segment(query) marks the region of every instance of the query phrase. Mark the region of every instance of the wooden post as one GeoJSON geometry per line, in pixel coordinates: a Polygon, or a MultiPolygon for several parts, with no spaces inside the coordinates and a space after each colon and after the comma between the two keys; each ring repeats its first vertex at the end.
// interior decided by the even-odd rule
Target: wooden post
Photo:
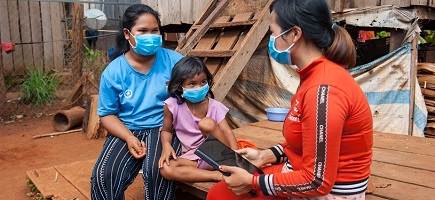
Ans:
{"type": "Polygon", "coordinates": [[[108,133],[107,130],[102,127],[99,116],[97,115],[98,101],[98,95],[91,95],[86,106],[86,110],[84,118],[83,123],[82,129],[83,131],[89,139],[95,139],[101,137],[106,137],[108,133]]]}
{"type": "Polygon", "coordinates": [[[72,82],[74,83],[78,81],[82,76],[83,53],[83,17],[84,13],[83,8],[83,4],[78,2],[76,2],[75,4],[74,2],[74,7],[72,23],[72,55],[73,61],[72,72],[73,78],[72,82]]]}
{"type": "MultiPolygon", "coordinates": [[[[7,90],[4,78],[3,66],[2,53],[2,49],[0,44],[0,106],[3,108],[5,108],[4,103],[5,103],[7,98],[6,97],[7,90]]],[[[1,37],[1,31],[0,33],[0,39],[1,37]]],[[[1,114],[2,114],[1,110],[0,113],[1,114]]],[[[1,109],[4,110],[6,109],[1,109]]]]}
{"type": "Polygon", "coordinates": [[[410,95],[409,116],[409,124],[408,135],[413,135],[414,114],[415,94],[416,81],[417,71],[418,65],[417,67],[418,51],[417,47],[418,43],[418,37],[419,36],[415,35],[411,45],[411,61],[410,66],[411,64],[410,73],[410,79],[409,77],[410,83],[410,95]]]}

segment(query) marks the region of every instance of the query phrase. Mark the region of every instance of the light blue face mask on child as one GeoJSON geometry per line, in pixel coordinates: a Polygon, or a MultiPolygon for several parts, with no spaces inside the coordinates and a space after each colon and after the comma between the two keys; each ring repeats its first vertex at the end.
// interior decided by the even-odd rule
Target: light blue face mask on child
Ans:
{"type": "Polygon", "coordinates": [[[293,65],[291,59],[290,52],[290,48],[292,48],[295,43],[291,44],[288,48],[282,51],[277,50],[275,46],[275,40],[283,35],[292,29],[292,28],[289,29],[276,36],[271,35],[270,38],[268,45],[269,52],[271,57],[276,61],[279,63],[293,65]]]}
{"type": "Polygon", "coordinates": [[[130,31],[129,30],[130,35],[131,35],[135,38],[136,46],[133,46],[130,41],[131,40],[128,40],[131,46],[135,52],[141,55],[145,56],[149,56],[155,54],[162,44],[162,36],[159,34],[151,34],[135,35],[137,36],[132,35],[130,31]]]}
{"type": "Polygon", "coordinates": [[[207,84],[199,88],[187,89],[189,88],[183,88],[183,92],[182,97],[189,101],[193,103],[197,103],[203,101],[205,98],[209,90],[209,85],[207,84]]]}

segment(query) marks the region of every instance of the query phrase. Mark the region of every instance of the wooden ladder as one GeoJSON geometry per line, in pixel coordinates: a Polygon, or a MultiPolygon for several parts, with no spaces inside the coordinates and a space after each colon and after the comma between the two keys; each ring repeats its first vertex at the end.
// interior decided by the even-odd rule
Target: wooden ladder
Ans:
{"type": "Polygon", "coordinates": [[[177,51],[184,55],[198,56],[203,59],[207,67],[214,76],[214,84],[212,87],[216,100],[222,101],[227,94],[269,29],[269,16],[270,18],[269,6],[273,0],[211,0],[202,13],[195,22],[187,33],[185,37],[179,40],[177,51]]]}

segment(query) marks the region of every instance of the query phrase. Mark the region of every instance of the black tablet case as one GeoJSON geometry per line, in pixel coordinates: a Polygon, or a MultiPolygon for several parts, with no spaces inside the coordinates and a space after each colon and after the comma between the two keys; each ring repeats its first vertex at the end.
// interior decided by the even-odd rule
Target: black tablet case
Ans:
{"type": "MultiPolygon", "coordinates": [[[[236,166],[244,169],[253,174],[256,172],[259,173],[263,173],[261,170],[230,148],[215,138],[210,135],[199,148],[194,153],[218,171],[220,165],[232,166],[236,166]]],[[[226,172],[221,172],[225,175],[229,176],[231,174],[226,172]]]]}

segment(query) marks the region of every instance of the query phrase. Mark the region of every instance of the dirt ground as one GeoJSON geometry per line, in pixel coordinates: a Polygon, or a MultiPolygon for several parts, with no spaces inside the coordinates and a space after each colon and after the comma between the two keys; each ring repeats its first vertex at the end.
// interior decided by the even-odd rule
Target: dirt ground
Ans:
{"type": "MultiPolygon", "coordinates": [[[[52,113],[45,113],[40,117],[25,117],[10,123],[0,122],[0,199],[15,200],[30,200],[31,198],[26,195],[30,189],[26,182],[26,171],[58,165],[87,160],[96,159],[101,149],[104,142],[104,138],[96,139],[88,139],[83,133],[78,132],[49,137],[45,137],[37,139],[31,138],[36,135],[51,133],[55,131],[52,125],[52,113]]],[[[177,199],[185,199],[194,200],[197,198],[185,193],[181,193],[177,199]]]]}

